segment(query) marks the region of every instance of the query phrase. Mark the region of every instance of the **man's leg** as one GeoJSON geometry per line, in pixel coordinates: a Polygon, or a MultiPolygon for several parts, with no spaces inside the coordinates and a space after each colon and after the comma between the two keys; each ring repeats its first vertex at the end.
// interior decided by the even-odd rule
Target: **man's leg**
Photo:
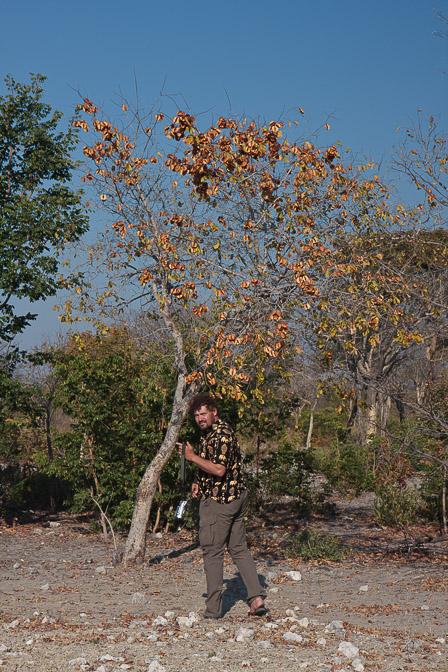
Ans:
{"type": "MultiPolygon", "coordinates": [[[[228,540],[228,549],[231,556],[239,571],[247,589],[248,599],[250,606],[256,598],[264,598],[267,592],[261,587],[258,576],[255,564],[247,545],[245,525],[245,517],[247,509],[247,489],[236,502],[240,502],[238,509],[235,513],[228,540]]],[[[257,603],[256,606],[261,606],[257,603]]]]}
{"type": "Polygon", "coordinates": [[[227,505],[218,503],[210,498],[200,502],[200,515],[199,540],[203,553],[203,558],[207,584],[207,593],[205,617],[217,618],[222,615],[223,557],[232,520],[232,516],[225,515],[227,505]]]}

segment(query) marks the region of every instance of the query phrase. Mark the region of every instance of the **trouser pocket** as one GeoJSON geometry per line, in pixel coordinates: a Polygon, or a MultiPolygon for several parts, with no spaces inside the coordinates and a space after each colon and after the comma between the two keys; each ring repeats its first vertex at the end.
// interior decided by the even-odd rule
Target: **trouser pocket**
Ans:
{"type": "Polygon", "coordinates": [[[217,519],[216,515],[209,510],[208,501],[201,503],[200,510],[199,535],[199,540],[201,547],[205,547],[212,546],[215,540],[216,524],[217,519]]]}

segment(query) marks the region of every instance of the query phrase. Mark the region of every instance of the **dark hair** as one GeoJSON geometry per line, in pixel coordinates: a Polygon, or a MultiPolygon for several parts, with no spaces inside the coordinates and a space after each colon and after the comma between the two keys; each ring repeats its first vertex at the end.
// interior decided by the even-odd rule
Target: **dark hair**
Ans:
{"type": "Polygon", "coordinates": [[[195,396],[190,404],[189,409],[189,413],[193,418],[196,411],[197,412],[202,406],[206,406],[209,411],[216,409],[219,414],[219,411],[216,399],[212,395],[208,393],[200,393],[195,396]]]}

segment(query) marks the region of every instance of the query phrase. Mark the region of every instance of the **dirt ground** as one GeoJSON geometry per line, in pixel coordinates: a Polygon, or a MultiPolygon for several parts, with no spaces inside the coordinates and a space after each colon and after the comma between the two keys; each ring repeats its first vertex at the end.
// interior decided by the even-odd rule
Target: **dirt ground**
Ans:
{"type": "Polygon", "coordinates": [[[0,528],[1,612],[0,635],[0,667],[11,672],[34,669],[40,672],[89,670],[94,671],[168,672],[182,670],[215,671],[270,668],[332,672],[372,670],[448,671],[448,542],[415,541],[414,537],[437,532],[429,528],[416,530],[413,539],[381,529],[372,522],[370,502],[364,498],[338,504],[332,514],[307,521],[316,529],[330,533],[352,548],[352,554],[341,563],[304,562],[287,559],[285,534],[304,525],[290,512],[278,511],[275,517],[260,517],[250,523],[249,538],[259,572],[268,592],[266,618],[248,619],[243,585],[231,560],[225,562],[224,618],[220,621],[202,620],[205,584],[201,554],[191,534],[183,531],[149,537],[145,564],[129,569],[112,565],[113,545],[92,532],[89,523],[66,515],[38,517],[0,528]]]}

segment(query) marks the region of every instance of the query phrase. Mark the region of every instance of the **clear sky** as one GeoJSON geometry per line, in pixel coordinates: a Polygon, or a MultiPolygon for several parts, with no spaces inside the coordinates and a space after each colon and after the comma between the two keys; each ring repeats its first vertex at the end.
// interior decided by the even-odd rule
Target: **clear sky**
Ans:
{"type": "MultiPolygon", "coordinates": [[[[444,27],[434,16],[434,8],[448,17],[448,0],[274,0],[228,0],[217,2],[201,0],[158,2],[153,0],[101,1],[86,3],[69,0],[19,0],[3,3],[0,33],[0,62],[3,76],[10,72],[17,81],[26,81],[30,72],[47,75],[45,101],[70,116],[81,92],[112,113],[120,94],[133,100],[136,81],[140,100],[148,107],[162,91],[180,97],[195,116],[212,109],[215,116],[229,113],[229,106],[235,113],[268,120],[293,115],[299,106],[305,110],[307,125],[312,131],[330,118],[329,143],[338,140],[358,154],[378,160],[391,153],[400,136],[397,127],[405,128],[420,110],[441,118],[447,128],[448,42],[433,35],[444,27]]],[[[57,318],[52,312],[53,301],[31,306],[41,317],[22,337],[21,344],[29,348],[57,330],[57,318]]]]}

